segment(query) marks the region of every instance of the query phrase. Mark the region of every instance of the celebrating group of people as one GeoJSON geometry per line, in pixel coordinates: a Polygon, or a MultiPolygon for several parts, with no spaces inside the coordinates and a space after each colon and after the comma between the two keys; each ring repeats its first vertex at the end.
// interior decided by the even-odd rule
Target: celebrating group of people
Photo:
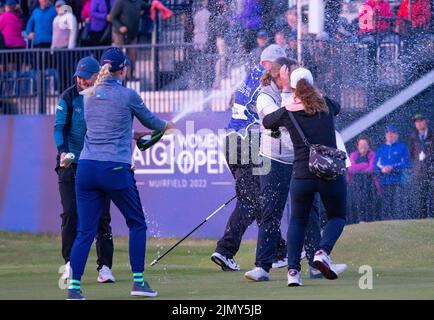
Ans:
{"type": "MultiPolygon", "coordinates": [[[[225,270],[239,270],[233,258],[239,247],[244,230],[256,219],[259,229],[256,257],[256,268],[246,273],[245,278],[257,281],[269,280],[269,270],[274,266],[280,267],[288,265],[288,286],[301,286],[300,260],[304,244],[313,277],[336,279],[347,267],[331,263],[330,254],[345,225],[346,207],[346,181],[343,175],[331,180],[323,180],[309,170],[309,152],[305,143],[320,144],[330,148],[337,148],[334,125],[334,116],[339,113],[340,105],[319,94],[309,70],[297,66],[296,62],[288,59],[281,47],[272,44],[261,54],[261,62],[247,78],[244,88],[236,92],[234,111],[229,127],[228,144],[233,137],[239,146],[259,125],[262,137],[260,156],[271,161],[268,170],[255,172],[252,161],[246,165],[237,160],[233,163],[228,162],[235,177],[238,201],[225,233],[211,259],[225,270]],[[288,244],[281,238],[280,221],[288,196],[290,190],[292,214],[288,231],[288,244]],[[329,219],[321,236],[320,220],[318,212],[319,202],[324,204],[329,219]],[[298,136],[300,127],[306,137],[298,136]],[[294,117],[290,121],[290,112],[294,117]]],[[[143,278],[146,246],[146,223],[131,164],[131,140],[141,138],[146,132],[132,132],[132,121],[135,116],[147,128],[163,131],[173,128],[173,124],[160,119],[149,111],[138,94],[122,85],[128,71],[129,61],[120,48],[110,48],[103,53],[99,63],[92,57],[80,59],[75,76],[76,84],[64,92],[57,106],[54,136],[58,152],[56,171],[59,177],[59,189],[64,210],[62,217],[62,253],[66,263],[64,278],[69,279],[68,300],[85,299],[80,284],[92,242],[97,237],[99,282],[115,282],[111,269],[113,246],[110,224],[110,200],[116,205],[124,216],[130,231],[130,260],[134,283],[130,295],[153,297],[157,294],[143,278]],[[72,152],[72,162],[67,160],[72,152]]],[[[236,152],[244,152],[241,147],[236,152]]]]}
{"type": "Polygon", "coordinates": [[[269,272],[272,267],[288,267],[288,286],[298,286],[302,284],[300,262],[304,245],[309,264],[311,277],[324,277],[331,280],[336,279],[346,268],[346,264],[333,264],[329,256],[346,223],[346,183],[344,175],[339,175],[333,179],[324,179],[313,173],[309,164],[309,145],[321,145],[331,148],[337,149],[337,142],[334,119],[340,110],[339,104],[321,95],[315,86],[313,76],[309,70],[298,66],[296,62],[287,58],[285,51],[279,45],[270,45],[262,52],[260,62],[247,77],[235,94],[232,117],[229,124],[228,145],[232,142],[237,144],[237,158],[227,152],[227,160],[236,182],[237,204],[227,223],[224,235],[218,242],[211,259],[223,269],[236,271],[241,269],[233,259],[239,248],[243,233],[255,219],[259,226],[256,254],[255,268],[245,273],[245,279],[256,281],[266,281],[270,279],[269,272]],[[267,170],[261,172],[254,158],[253,148],[247,151],[245,146],[251,144],[255,130],[260,130],[260,158],[271,163],[267,170]],[[287,233],[287,243],[281,239],[280,224],[289,192],[291,199],[291,216],[287,233]],[[326,210],[328,219],[321,236],[320,208],[323,203],[326,210]],[[241,158],[246,154],[250,155],[250,161],[241,158]],[[248,143],[242,143],[246,138],[248,143]]]}
{"type": "MultiPolygon", "coordinates": [[[[245,273],[245,278],[254,281],[269,281],[271,268],[288,267],[287,286],[302,286],[301,261],[305,251],[311,278],[335,279],[347,269],[347,264],[334,264],[330,257],[347,221],[347,178],[351,185],[364,179],[359,173],[379,172],[378,186],[391,202],[386,205],[389,218],[393,218],[397,208],[391,204],[400,197],[398,185],[402,178],[402,171],[409,166],[410,157],[416,164],[422,184],[419,191],[423,204],[419,211],[424,215],[432,195],[433,141],[425,117],[419,114],[414,117],[417,133],[412,135],[410,153],[404,143],[398,143],[397,128],[390,124],[386,129],[386,143],[374,153],[367,138],[359,139],[357,152],[351,154],[347,163],[345,146],[335,128],[335,117],[340,113],[340,105],[323,94],[317,89],[311,72],[287,57],[285,51],[274,43],[263,50],[259,63],[235,92],[232,116],[228,126],[226,156],[228,165],[235,179],[237,203],[211,259],[225,271],[239,271],[240,267],[234,260],[247,227],[256,220],[258,227],[255,267],[245,273]],[[286,240],[282,238],[280,227],[284,209],[289,197],[291,212],[286,240]],[[253,144],[256,137],[260,137],[260,148],[253,144]]],[[[63,93],[56,108],[56,120],[54,137],[58,152],[56,171],[59,177],[59,188],[64,212],[62,216],[62,253],[66,266],[63,278],[70,280],[68,299],[84,299],[80,283],[93,239],[97,238],[98,270],[98,282],[115,282],[111,272],[113,245],[110,223],[110,200],[120,209],[130,230],[130,260],[134,283],[130,295],[153,297],[158,294],[145,280],[143,273],[146,247],[146,223],[131,164],[131,140],[144,136],[147,132],[133,132],[132,121],[135,116],[147,128],[166,132],[173,124],[160,119],[149,111],[140,97],[134,90],[125,88],[122,83],[128,71],[130,63],[121,48],[110,48],[104,52],[99,62],[89,56],[79,61],[75,75],[75,84],[63,93]],[[72,163],[66,161],[72,152],[72,163]]]]}

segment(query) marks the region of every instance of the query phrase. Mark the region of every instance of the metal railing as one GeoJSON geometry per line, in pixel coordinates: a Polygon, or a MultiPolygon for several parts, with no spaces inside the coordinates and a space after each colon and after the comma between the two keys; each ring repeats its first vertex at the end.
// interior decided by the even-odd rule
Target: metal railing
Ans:
{"type": "MultiPolygon", "coordinates": [[[[384,37],[380,42],[368,43],[361,41],[336,41],[304,40],[303,45],[303,64],[312,70],[317,85],[324,93],[340,102],[346,110],[365,111],[371,107],[376,106],[409,83],[412,77],[416,80],[415,71],[422,60],[429,60],[425,64],[431,64],[434,56],[434,39],[431,33],[410,48],[414,51],[407,52],[409,44],[398,36],[384,37]]],[[[231,54],[207,53],[195,49],[193,44],[185,44],[132,45],[123,47],[132,62],[132,71],[125,84],[139,92],[153,111],[164,112],[176,112],[190,104],[206,101],[197,108],[206,108],[217,111],[226,110],[230,105],[230,95],[246,74],[246,63],[251,59],[247,54],[235,57],[231,54]]],[[[85,47],[71,50],[63,49],[0,50],[0,114],[53,114],[60,94],[73,83],[73,76],[78,60],[84,56],[91,55],[98,59],[106,47],[85,47]]]]}
{"type": "MultiPolygon", "coordinates": [[[[231,91],[241,80],[244,75],[242,68],[232,74],[231,78],[222,80],[216,83],[214,74],[215,66],[218,60],[218,56],[211,54],[204,54],[195,50],[190,44],[171,45],[167,44],[158,45],[133,45],[122,47],[132,62],[131,71],[128,75],[125,85],[134,89],[140,93],[152,110],[162,112],[171,112],[187,105],[185,104],[206,100],[205,107],[214,110],[224,110],[228,108],[231,91]],[[213,101],[207,101],[206,96],[213,96],[213,101]]],[[[65,49],[0,50],[0,114],[53,114],[60,95],[63,91],[73,84],[73,77],[78,60],[86,56],[91,55],[98,59],[107,47],[84,47],[71,50],[65,49]]]]}

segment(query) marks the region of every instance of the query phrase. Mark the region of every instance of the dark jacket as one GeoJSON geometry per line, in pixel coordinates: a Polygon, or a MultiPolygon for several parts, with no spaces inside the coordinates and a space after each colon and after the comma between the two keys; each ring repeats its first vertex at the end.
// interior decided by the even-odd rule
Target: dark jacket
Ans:
{"type": "Polygon", "coordinates": [[[434,174],[434,139],[433,132],[429,127],[427,135],[423,145],[419,138],[419,135],[417,131],[413,132],[409,140],[409,147],[410,157],[413,164],[414,172],[417,176],[422,177],[430,175],[432,177],[434,174]],[[419,154],[423,151],[426,157],[423,161],[419,161],[419,154]]]}
{"type": "MultiPolygon", "coordinates": [[[[292,113],[299,124],[305,136],[311,144],[320,144],[331,147],[337,148],[335,132],[334,117],[339,113],[341,108],[339,104],[325,97],[325,99],[330,111],[329,113],[322,112],[311,116],[304,111],[297,111],[292,113]]],[[[275,131],[281,126],[286,127],[290,134],[293,143],[295,156],[293,170],[293,177],[297,179],[320,179],[309,171],[309,148],[304,143],[292,122],[289,116],[288,111],[284,108],[282,108],[264,117],[263,124],[265,128],[275,131]]]]}
{"type": "Polygon", "coordinates": [[[61,96],[56,108],[54,134],[54,139],[59,155],[63,152],[67,153],[70,152],[74,153],[75,157],[74,163],[78,161],[84,142],[86,131],[86,125],[84,117],[83,102],[83,96],[79,94],[77,85],[73,85],[66,90],[61,96]]]}
{"type": "Polygon", "coordinates": [[[137,37],[141,16],[141,10],[150,7],[150,4],[145,2],[141,0],[116,0],[116,1],[111,11],[111,21],[113,25],[115,32],[119,32],[119,28],[122,26],[126,26],[128,30],[127,35],[129,39],[133,39],[137,37]]]}

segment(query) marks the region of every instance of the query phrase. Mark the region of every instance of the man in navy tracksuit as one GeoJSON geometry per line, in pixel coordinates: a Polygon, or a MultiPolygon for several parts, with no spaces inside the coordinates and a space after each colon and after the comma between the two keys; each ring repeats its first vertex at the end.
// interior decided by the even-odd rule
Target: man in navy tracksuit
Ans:
{"type": "Polygon", "coordinates": [[[403,217],[398,212],[403,210],[403,199],[402,188],[403,184],[404,170],[410,168],[410,162],[409,153],[407,145],[398,141],[398,132],[396,127],[392,125],[386,126],[386,143],[380,146],[376,151],[375,164],[375,170],[380,176],[380,183],[383,191],[382,212],[382,219],[385,220],[401,218],[403,217]]]}
{"type": "MultiPolygon", "coordinates": [[[[62,242],[62,253],[65,263],[65,269],[61,279],[66,279],[70,278],[70,255],[73,243],[76,237],[77,223],[77,208],[76,203],[75,180],[78,159],[83,148],[84,140],[86,132],[86,126],[84,118],[83,101],[83,96],[79,94],[80,91],[93,84],[99,71],[99,66],[98,61],[91,57],[85,57],[79,61],[75,75],[76,83],[65,91],[62,95],[56,107],[56,112],[54,132],[54,139],[58,151],[56,171],[58,175],[59,190],[63,209],[61,230],[62,242]],[[63,161],[67,153],[73,153],[75,158],[71,164],[64,164],[63,161]]],[[[96,238],[97,260],[99,274],[97,280],[99,283],[110,282],[114,282],[115,280],[111,272],[113,255],[113,246],[112,231],[110,225],[110,201],[107,197],[104,202],[104,210],[99,224],[98,233],[96,238]]]]}
{"type": "MultiPolygon", "coordinates": [[[[251,140],[253,131],[259,132],[259,118],[255,107],[257,95],[259,94],[261,76],[265,71],[270,69],[273,61],[281,57],[286,57],[286,53],[278,45],[271,45],[262,51],[261,62],[255,67],[235,93],[235,97],[232,112],[232,116],[228,126],[229,133],[226,139],[226,159],[229,167],[235,179],[237,199],[236,206],[227,223],[223,237],[218,241],[215,251],[211,257],[212,261],[219,265],[224,271],[229,270],[236,271],[241,269],[234,259],[234,255],[238,252],[243,235],[246,230],[255,220],[259,223],[261,215],[261,206],[259,202],[260,188],[258,175],[253,173],[255,168],[259,167],[259,143],[256,152],[252,147],[251,140]],[[231,154],[230,145],[236,145],[236,154],[231,154]]],[[[286,242],[281,238],[277,249],[276,258],[280,260],[286,258],[286,242]]]]}

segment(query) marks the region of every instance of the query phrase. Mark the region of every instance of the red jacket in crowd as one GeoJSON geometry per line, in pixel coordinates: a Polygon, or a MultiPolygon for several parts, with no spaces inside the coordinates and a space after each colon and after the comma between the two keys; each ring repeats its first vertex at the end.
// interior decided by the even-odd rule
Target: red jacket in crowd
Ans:
{"type": "MultiPolygon", "coordinates": [[[[431,10],[429,0],[417,0],[411,1],[411,19],[410,18],[410,11],[409,0],[402,0],[401,4],[397,13],[397,16],[404,19],[411,20],[411,22],[413,27],[419,27],[428,25],[431,20],[431,10]]],[[[397,23],[400,24],[404,21],[402,20],[398,20],[397,23]]]]}
{"type": "Polygon", "coordinates": [[[88,20],[89,22],[91,19],[91,1],[89,0],[83,5],[81,13],[81,20],[84,21],[88,20]]]}
{"type": "Polygon", "coordinates": [[[374,29],[374,19],[383,18],[389,18],[393,16],[390,6],[388,2],[383,0],[367,0],[359,9],[359,17],[358,15],[359,23],[359,33],[365,32],[380,31],[388,31],[390,25],[389,21],[377,20],[374,29]]]}

